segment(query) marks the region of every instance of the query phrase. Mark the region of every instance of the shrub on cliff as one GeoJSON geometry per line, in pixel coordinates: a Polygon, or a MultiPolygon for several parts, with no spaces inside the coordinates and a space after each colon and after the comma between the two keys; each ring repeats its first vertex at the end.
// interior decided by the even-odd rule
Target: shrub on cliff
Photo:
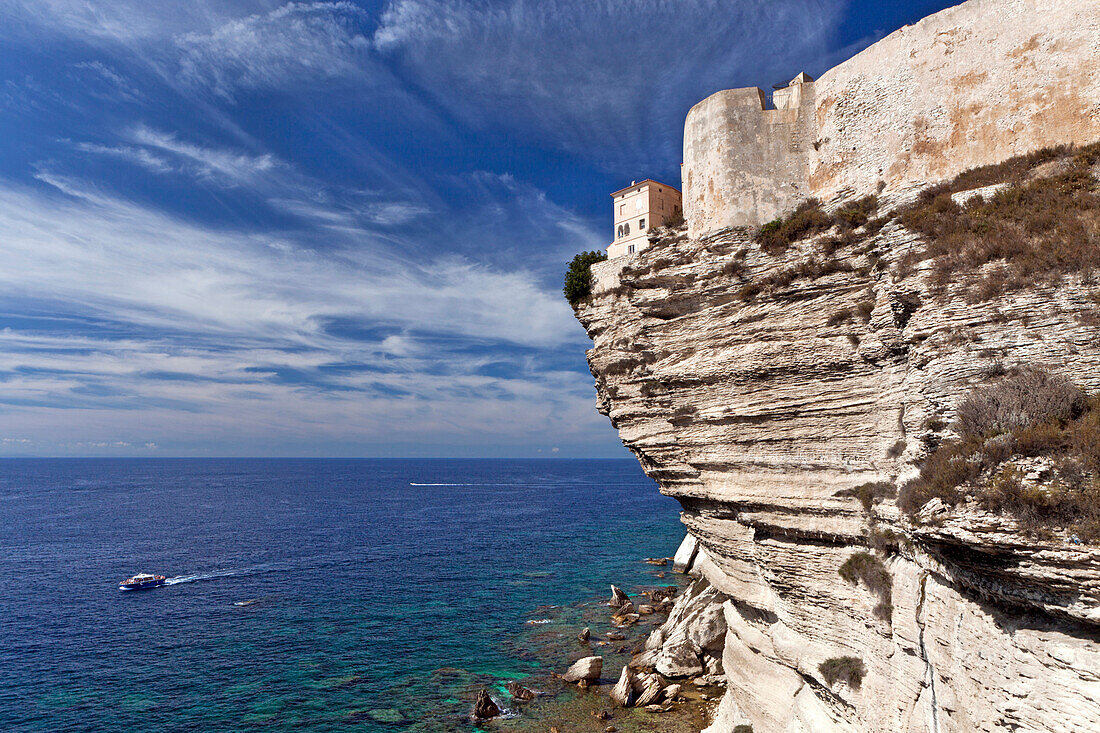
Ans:
{"type": "Polygon", "coordinates": [[[826,682],[830,686],[839,681],[843,681],[854,689],[858,689],[866,673],[866,667],[860,658],[852,656],[842,656],[828,659],[819,665],[819,671],[826,682]]]}
{"type": "Polygon", "coordinates": [[[849,489],[842,489],[833,494],[838,497],[853,497],[858,499],[867,512],[871,512],[874,504],[884,498],[895,498],[896,490],[892,482],[886,481],[878,482],[868,482],[849,489]]]}
{"type": "Polygon", "coordinates": [[[875,615],[886,620],[890,618],[892,607],[892,590],[893,578],[880,559],[871,553],[861,551],[853,554],[838,568],[838,573],[845,581],[855,584],[861,582],[873,593],[879,597],[880,601],[874,610],[875,615]]]}
{"type": "Polygon", "coordinates": [[[968,171],[950,182],[925,190],[917,202],[901,211],[900,220],[904,226],[923,235],[927,246],[899,261],[898,274],[905,276],[917,261],[933,260],[932,282],[943,296],[960,275],[971,275],[965,296],[972,302],[988,301],[1006,292],[1053,283],[1067,274],[1092,272],[1100,268],[1100,184],[1093,171],[1100,159],[1100,142],[1080,149],[1065,147],[1047,149],[998,164],[968,171]],[[1002,182],[1008,185],[988,198],[975,197],[961,204],[953,200],[951,194],[1002,182]],[[1049,163],[1051,175],[1037,175],[1036,167],[1049,163]]]}
{"type": "Polygon", "coordinates": [[[563,291],[566,298],[571,305],[576,306],[580,301],[591,293],[592,282],[591,265],[606,260],[607,256],[605,252],[590,251],[580,253],[573,258],[565,275],[563,291]]]}
{"type": "MultiPolygon", "coordinates": [[[[838,248],[856,243],[858,239],[851,231],[869,223],[871,215],[878,209],[877,196],[866,196],[843,206],[831,215],[826,213],[817,199],[810,199],[802,203],[789,216],[763,224],[756,235],[756,241],[765,252],[774,255],[782,254],[797,240],[837,227],[842,231],[840,237],[831,237],[821,244],[823,252],[830,257],[838,248]]],[[[874,231],[880,230],[886,222],[882,220],[874,231]]]]}
{"type": "Polygon", "coordinates": [[[925,459],[918,478],[902,487],[898,497],[898,507],[912,515],[933,497],[952,505],[972,496],[985,509],[1011,514],[1025,531],[1043,535],[1055,527],[1063,527],[1086,539],[1100,538],[1100,394],[1088,396],[1063,376],[1032,365],[1011,369],[999,382],[973,390],[960,404],[954,429],[960,437],[945,441],[925,459]],[[1014,456],[1025,458],[1047,457],[1053,461],[1049,477],[1041,483],[1025,481],[1014,465],[1004,463],[1014,456]]]}
{"type": "Polygon", "coordinates": [[[798,206],[788,217],[770,222],[762,226],[756,236],[756,241],[765,252],[774,255],[783,254],[793,242],[806,236],[827,230],[833,226],[833,219],[825,213],[817,199],[809,199],[798,206]]]}

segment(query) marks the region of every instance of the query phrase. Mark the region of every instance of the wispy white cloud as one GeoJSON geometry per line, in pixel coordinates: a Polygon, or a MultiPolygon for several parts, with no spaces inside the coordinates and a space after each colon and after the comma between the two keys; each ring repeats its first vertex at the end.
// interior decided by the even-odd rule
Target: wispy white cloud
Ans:
{"type": "Polygon", "coordinates": [[[305,82],[359,74],[363,72],[371,42],[359,29],[366,16],[355,4],[347,2],[314,2],[310,3],[290,3],[272,11],[231,20],[205,33],[182,34],[176,41],[181,52],[179,67],[182,78],[192,83],[207,86],[223,97],[231,99],[239,88],[284,89],[288,84],[296,87],[305,82]]]}
{"type": "Polygon", "coordinates": [[[253,181],[259,176],[268,174],[281,163],[271,154],[252,155],[220,148],[199,145],[180,140],[177,135],[157,130],[141,125],[132,130],[131,137],[135,143],[175,156],[182,160],[201,176],[219,179],[224,182],[236,183],[253,181]]]}
{"type": "Polygon", "coordinates": [[[144,148],[127,145],[107,145],[85,142],[75,142],[72,146],[83,152],[120,158],[127,161],[158,173],[165,173],[175,170],[175,167],[164,158],[155,154],[144,148]]]}
{"type": "Polygon", "coordinates": [[[278,237],[222,231],[186,223],[74,180],[43,173],[57,194],[0,182],[0,226],[8,235],[0,256],[0,308],[15,301],[27,310],[51,312],[52,327],[0,330],[0,408],[35,445],[11,450],[90,452],[124,450],[106,443],[128,442],[132,451],[149,442],[176,453],[219,442],[236,450],[289,450],[324,453],[323,445],[384,445],[402,441],[449,445],[537,443],[545,431],[558,429],[578,436],[602,434],[606,428],[592,412],[589,376],[555,367],[545,360],[558,347],[582,349],[585,339],[556,290],[544,288],[530,271],[494,269],[455,255],[414,262],[386,243],[362,240],[323,254],[278,237]],[[483,368],[508,363],[507,378],[483,368]],[[140,433],[148,425],[166,426],[161,434],[140,433]],[[71,323],[59,330],[58,318],[71,323]]]}

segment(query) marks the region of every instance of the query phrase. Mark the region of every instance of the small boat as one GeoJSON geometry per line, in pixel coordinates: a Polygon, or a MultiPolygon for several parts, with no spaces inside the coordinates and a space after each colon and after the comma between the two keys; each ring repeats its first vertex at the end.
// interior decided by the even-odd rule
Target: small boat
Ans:
{"type": "Polygon", "coordinates": [[[166,577],[162,575],[144,574],[137,574],[119,583],[119,589],[124,591],[149,589],[159,587],[165,585],[166,577]]]}

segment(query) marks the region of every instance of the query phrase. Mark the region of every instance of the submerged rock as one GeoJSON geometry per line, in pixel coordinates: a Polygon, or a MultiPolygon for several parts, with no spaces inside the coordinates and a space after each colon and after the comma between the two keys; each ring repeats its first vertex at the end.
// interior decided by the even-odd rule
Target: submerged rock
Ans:
{"type": "Polygon", "coordinates": [[[532,700],[536,697],[536,693],[514,681],[509,681],[505,686],[508,692],[512,695],[513,699],[524,701],[532,700]]]}
{"type": "Polygon", "coordinates": [[[398,710],[391,708],[383,708],[381,709],[373,709],[366,711],[366,715],[373,720],[380,723],[397,724],[404,721],[404,716],[398,710]]]}
{"type": "Polygon", "coordinates": [[[487,690],[481,689],[477,694],[473,710],[473,718],[480,720],[484,720],[499,716],[502,713],[500,709],[490,696],[487,690]]]}
{"type": "Polygon", "coordinates": [[[576,662],[562,675],[562,679],[567,682],[598,682],[602,671],[603,658],[599,656],[589,656],[581,659],[576,662]]]}

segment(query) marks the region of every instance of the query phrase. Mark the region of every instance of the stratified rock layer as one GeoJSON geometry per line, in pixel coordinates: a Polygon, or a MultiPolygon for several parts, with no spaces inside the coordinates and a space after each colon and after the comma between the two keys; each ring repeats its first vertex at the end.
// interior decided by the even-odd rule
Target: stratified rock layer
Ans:
{"type": "Polygon", "coordinates": [[[746,230],[730,229],[700,241],[669,233],[640,255],[595,265],[595,294],[576,311],[595,344],[587,356],[597,384],[598,405],[662,491],[682,502],[682,520],[699,545],[691,569],[708,580],[714,597],[706,628],[725,627],[720,649],[693,642],[694,661],[658,639],[649,645],[649,657],[667,656],[664,673],[700,673],[709,654],[719,654],[729,686],[712,733],[748,720],[756,731],[852,731],[1095,730],[1100,712],[1100,547],[1069,544],[1062,535],[1044,542],[1020,533],[1012,519],[967,506],[940,513],[936,522],[912,526],[888,499],[867,510],[846,491],[866,482],[903,480],[941,434],[961,396],[994,372],[995,363],[1048,363],[1091,391],[1100,388],[1100,339],[1096,287],[1079,279],[1013,293],[981,304],[933,296],[924,266],[900,278],[893,267],[919,241],[895,223],[858,246],[843,247],[834,257],[850,269],[770,287],[747,301],[744,288],[819,254],[814,242],[801,242],[780,257],[762,253],[746,230]],[[837,570],[854,552],[867,550],[871,533],[886,530],[901,537],[883,559],[892,579],[892,607],[876,616],[880,596],[841,578],[837,570]],[[868,670],[859,688],[825,682],[818,665],[845,655],[861,658],[868,670]],[[838,318],[844,310],[868,315],[838,318]]]}

